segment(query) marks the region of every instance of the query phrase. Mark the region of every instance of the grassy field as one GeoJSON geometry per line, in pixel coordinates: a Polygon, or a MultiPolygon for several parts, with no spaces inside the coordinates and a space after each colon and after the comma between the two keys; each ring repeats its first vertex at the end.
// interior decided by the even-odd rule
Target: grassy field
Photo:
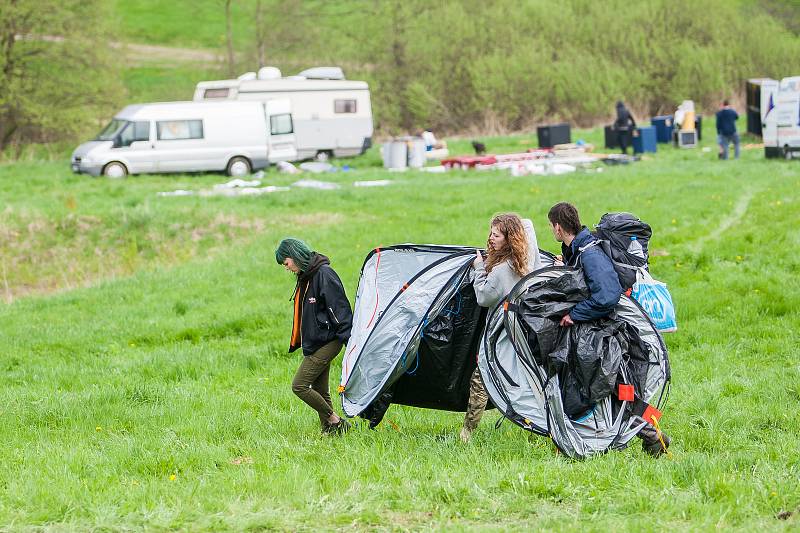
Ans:
{"type": "MultiPolygon", "coordinates": [[[[761,150],[745,150],[740,161],[718,162],[714,153],[661,147],[659,153],[633,165],[558,177],[512,177],[505,172],[387,173],[377,167],[376,153],[349,162],[355,169],[322,177],[342,184],[334,191],[292,190],[256,197],[157,197],[156,191],[209,188],[227,178],[218,175],[144,176],[115,181],[71,175],[65,161],[0,165],[0,292],[7,303],[0,305],[0,530],[187,530],[476,529],[532,530],[795,529],[800,525],[800,421],[799,311],[800,173],[797,163],[764,160],[761,150]],[[293,280],[274,260],[273,247],[285,235],[299,236],[330,257],[352,299],[363,258],[372,247],[408,241],[481,245],[492,213],[511,209],[533,219],[543,248],[557,250],[547,228],[546,209],[561,199],[575,202],[588,224],[608,211],[631,210],[653,226],[651,272],[669,284],[678,309],[679,331],[666,337],[673,364],[673,391],[661,423],[673,439],[672,456],[653,461],[637,447],[582,462],[565,461],[545,438],[533,437],[507,422],[494,430],[498,414],[490,412],[468,446],[456,439],[463,415],[393,406],[377,432],[358,426],[342,439],[321,438],[316,415],[291,393],[290,382],[300,356],[287,354],[293,280]],[[385,188],[355,188],[352,182],[388,178],[394,182],[385,188]]],[[[535,136],[485,140],[492,151],[512,151],[535,142],[535,136]]],[[[269,171],[264,182],[283,186],[297,179],[269,171]]],[[[468,140],[450,142],[454,152],[466,151],[468,140]]],[[[578,133],[593,142],[600,140],[596,131],[578,133]]]]}

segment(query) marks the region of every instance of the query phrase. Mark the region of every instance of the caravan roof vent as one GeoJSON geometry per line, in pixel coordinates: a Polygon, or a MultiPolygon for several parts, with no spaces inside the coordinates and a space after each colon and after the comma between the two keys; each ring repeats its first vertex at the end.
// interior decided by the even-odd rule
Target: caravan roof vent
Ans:
{"type": "Polygon", "coordinates": [[[254,72],[246,72],[238,77],[237,79],[241,81],[247,81],[256,79],[256,73],[254,72]]]}
{"type": "Polygon", "coordinates": [[[257,78],[260,80],[268,80],[279,79],[282,77],[282,73],[278,68],[270,66],[259,68],[257,78]]]}
{"type": "Polygon", "coordinates": [[[340,67],[314,67],[303,71],[298,74],[299,76],[303,76],[309,79],[345,80],[345,75],[340,67]]]}

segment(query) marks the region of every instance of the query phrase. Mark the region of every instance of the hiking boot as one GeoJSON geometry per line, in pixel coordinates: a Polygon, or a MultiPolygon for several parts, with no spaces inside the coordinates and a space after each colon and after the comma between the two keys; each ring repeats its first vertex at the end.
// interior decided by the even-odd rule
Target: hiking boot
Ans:
{"type": "Polygon", "coordinates": [[[643,439],[642,446],[644,452],[655,458],[657,458],[666,453],[671,441],[667,433],[661,432],[661,436],[663,440],[663,445],[661,439],[657,438],[653,439],[643,439]]]}
{"type": "Polygon", "coordinates": [[[460,438],[463,443],[467,443],[470,441],[472,431],[465,427],[462,427],[462,428],[459,435],[460,438]]]}
{"type": "Polygon", "coordinates": [[[335,435],[337,436],[342,435],[348,431],[351,427],[350,423],[346,419],[340,418],[339,422],[327,425],[327,427],[323,430],[323,434],[328,435],[335,435]]]}

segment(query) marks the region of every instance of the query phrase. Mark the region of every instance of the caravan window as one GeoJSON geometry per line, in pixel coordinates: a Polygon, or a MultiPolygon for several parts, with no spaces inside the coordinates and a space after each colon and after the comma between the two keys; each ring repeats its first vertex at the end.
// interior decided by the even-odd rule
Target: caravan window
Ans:
{"type": "Polygon", "coordinates": [[[204,98],[206,99],[223,98],[227,98],[229,95],[229,88],[215,88],[213,89],[206,89],[204,92],[204,98]]]}
{"type": "Polygon", "coordinates": [[[125,128],[120,133],[118,146],[124,147],[126,146],[130,146],[132,142],[139,141],[149,141],[150,125],[150,121],[138,121],[136,122],[129,122],[125,128]]]}
{"type": "Polygon", "coordinates": [[[334,101],[335,113],[356,113],[356,99],[338,99],[334,101]]]}
{"type": "Polygon", "coordinates": [[[270,118],[271,134],[274,135],[289,134],[293,133],[293,123],[291,114],[281,114],[279,115],[271,115],[270,118]]]}
{"type": "Polygon", "coordinates": [[[202,120],[181,120],[177,121],[161,121],[157,122],[157,132],[159,140],[174,140],[199,139],[203,139],[203,127],[202,120]]]}

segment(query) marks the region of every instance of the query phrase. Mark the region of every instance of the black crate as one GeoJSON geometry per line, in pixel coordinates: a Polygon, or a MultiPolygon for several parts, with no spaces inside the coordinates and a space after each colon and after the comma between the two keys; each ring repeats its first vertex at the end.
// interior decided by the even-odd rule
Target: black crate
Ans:
{"type": "Polygon", "coordinates": [[[562,123],[560,124],[550,125],[538,127],[537,130],[538,143],[540,148],[551,148],[556,145],[561,144],[566,144],[571,142],[570,124],[566,123],[562,123]]]}
{"type": "Polygon", "coordinates": [[[613,125],[609,125],[604,127],[605,145],[605,149],[613,149],[619,147],[617,133],[613,125]]]}

